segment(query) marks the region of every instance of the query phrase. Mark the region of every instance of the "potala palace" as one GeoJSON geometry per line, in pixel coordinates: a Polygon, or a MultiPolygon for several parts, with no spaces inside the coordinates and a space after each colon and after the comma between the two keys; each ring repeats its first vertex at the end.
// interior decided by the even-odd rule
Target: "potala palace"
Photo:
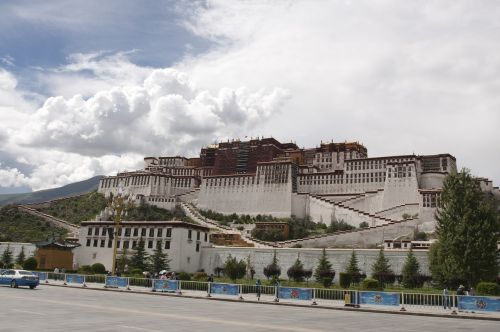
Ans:
{"type": "MultiPolygon", "coordinates": [[[[302,149],[293,143],[281,143],[272,137],[245,141],[236,140],[202,148],[198,158],[173,157],[145,157],[144,169],[132,172],[126,172],[105,178],[100,183],[98,191],[107,195],[117,192],[121,185],[138,201],[170,209],[179,201],[192,203],[197,209],[211,210],[226,214],[236,213],[253,215],[266,214],[278,217],[289,217],[293,215],[300,218],[308,216],[314,221],[328,224],[332,220],[342,220],[356,227],[363,221],[372,226],[378,226],[405,219],[417,219],[419,225],[429,230],[433,229],[435,209],[446,175],[456,170],[456,160],[451,154],[425,155],[402,155],[378,157],[368,157],[367,149],[357,142],[332,143],[321,143],[319,147],[302,149]]],[[[481,179],[483,189],[498,192],[498,188],[493,188],[491,180],[481,179]]]]}

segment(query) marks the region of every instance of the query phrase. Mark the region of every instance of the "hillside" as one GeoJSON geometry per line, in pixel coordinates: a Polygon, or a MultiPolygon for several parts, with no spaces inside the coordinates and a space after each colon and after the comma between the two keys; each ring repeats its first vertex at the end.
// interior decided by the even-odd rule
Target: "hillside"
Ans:
{"type": "Polygon", "coordinates": [[[62,238],[66,236],[67,231],[61,228],[53,227],[47,222],[42,219],[21,211],[19,211],[17,207],[11,205],[0,208],[0,242],[33,242],[44,241],[54,236],[57,238],[62,238]]]}
{"type": "Polygon", "coordinates": [[[36,207],[36,210],[77,225],[83,221],[87,221],[95,218],[106,206],[106,201],[103,194],[94,191],[92,192],[77,196],[59,200],[46,204],[49,206],[36,207]]]}
{"type": "Polygon", "coordinates": [[[4,194],[0,195],[0,206],[4,206],[10,204],[26,204],[43,202],[65,197],[74,196],[97,190],[98,185],[103,176],[95,176],[95,177],[82,181],[69,184],[59,188],[57,188],[20,194],[4,194]]]}

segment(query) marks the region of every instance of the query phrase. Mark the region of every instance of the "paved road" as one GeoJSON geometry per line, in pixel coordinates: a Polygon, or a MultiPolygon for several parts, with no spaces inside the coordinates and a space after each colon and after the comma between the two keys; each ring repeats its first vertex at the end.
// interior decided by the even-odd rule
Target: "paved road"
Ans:
{"type": "Polygon", "coordinates": [[[325,331],[407,331],[416,332],[449,330],[454,331],[499,331],[500,322],[412,316],[317,309],[313,308],[296,308],[285,306],[215,301],[177,297],[157,296],[46,286],[42,286],[34,290],[0,287],[0,331],[99,331],[144,332],[173,331],[177,332],[184,331],[294,331],[302,332],[325,331]]]}

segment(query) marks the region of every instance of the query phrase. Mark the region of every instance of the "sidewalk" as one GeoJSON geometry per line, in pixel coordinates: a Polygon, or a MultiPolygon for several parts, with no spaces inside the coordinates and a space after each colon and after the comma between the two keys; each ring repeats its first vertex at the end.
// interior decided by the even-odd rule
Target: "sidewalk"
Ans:
{"type": "Polygon", "coordinates": [[[270,305],[284,305],[298,307],[305,307],[322,309],[356,311],[391,314],[410,315],[451,318],[464,319],[474,319],[500,321],[500,313],[492,312],[459,312],[438,306],[427,306],[405,305],[404,308],[407,311],[401,311],[402,306],[389,306],[361,305],[360,308],[346,307],[343,301],[317,299],[315,304],[311,301],[281,299],[276,303],[274,295],[262,295],[259,302],[254,293],[245,294],[241,294],[242,300],[237,296],[233,296],[213,294],[209,298],[206,291],[185,290],[181,290],[181,294],[160,292],[153,292],[150,287],[130,286],[130,289],[122,288],[105,288],[104,284],[92,283],[87,283],[85,288],[80,284],[70,284],[64,285],[64,281],[59,281],[49,280],[49,283],[41,282],[39,286],[49,286],[79,288],[89,290],[111,291],[163,296],[185,297],[209,300],[230,301],[235,302],[256,303],[270,305]]]}

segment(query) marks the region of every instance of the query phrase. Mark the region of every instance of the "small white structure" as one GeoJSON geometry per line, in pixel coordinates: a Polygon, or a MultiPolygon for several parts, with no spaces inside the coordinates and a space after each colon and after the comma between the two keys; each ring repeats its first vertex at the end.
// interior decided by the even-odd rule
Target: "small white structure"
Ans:
{"type": "MultiPolygon", "coordinates": [[[[209,245],[209,228],[195,224],[178,221],[123,221],[119,233],[114,235],[118,237],[117,252],[117,259],[126,250],[129,257],[133,255],[141,237],[144,241],[146,252],[152,256],[158,242],[161,241],[163,251],[168,255],[170,269],[176,271],[195,272],[199,269],[201,248],[209,245]]],[[[76,260],[79,266],[101,263],[105,266],[107,270],[111,270],[113,253],[113,240],[109,239],[108,228],[114,228],[113,222],[93,221],[81,222],[79,241],[81,247],[75,249],[76,260]]]]}

